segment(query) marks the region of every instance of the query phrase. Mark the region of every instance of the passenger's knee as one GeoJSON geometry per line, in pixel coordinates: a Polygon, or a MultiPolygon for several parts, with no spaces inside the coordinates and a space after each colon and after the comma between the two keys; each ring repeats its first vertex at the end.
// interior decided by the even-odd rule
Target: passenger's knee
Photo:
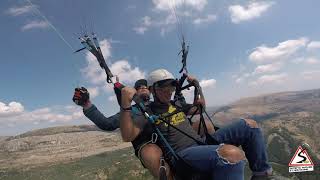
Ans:
{"type": "Polygon", "coordinates": [[[218,150],[218,152],[219,156],[228,162],[232,163],[236,163],[240,162],[240,161],[245,159],[245,155],[243,151],[239,148],[235,146],[231,145],[223,144],[218,150]]]}
{"type": "Polygon", "coordinates": [[[148,144],[144,146],[141,150],[140,155],[144,162],[145,161],[155,161],[160,160],[160,156],[162,156],[162,151],[159,146],[158,146],[154,144],[148,144]]]}
{"type": "Polygon", "coordinates": [[[252,128],[259,128],[257,122],[255,120],[251,119],[244,119],[245,122],[252,128]]]}

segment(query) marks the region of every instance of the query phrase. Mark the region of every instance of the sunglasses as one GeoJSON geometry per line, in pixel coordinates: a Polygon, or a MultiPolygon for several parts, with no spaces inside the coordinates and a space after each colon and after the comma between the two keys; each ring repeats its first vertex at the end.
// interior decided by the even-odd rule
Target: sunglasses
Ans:
{"type": "Polygon", "coordinates": [[[156,87],[159,88],[163,88],[172,86],[170,87],[176,87],[177,82],[175,81],[177,80],[173,80],[172,79],[168,80],[163,80],[156,83],[156,87]]]}
{"type": "Polygon", "coordinates": [[[149,88],[143,85],[138,87],[137,86],[136,90],[147,89],[149,88]]]}
{"type": "Polygon", "coordinates": [[[175,91],[176,87],[174,86],[166,86],[162,87],[159,87],[155,89],[165,92],[171,91],[169,92],[171,92],[175,91]]]}

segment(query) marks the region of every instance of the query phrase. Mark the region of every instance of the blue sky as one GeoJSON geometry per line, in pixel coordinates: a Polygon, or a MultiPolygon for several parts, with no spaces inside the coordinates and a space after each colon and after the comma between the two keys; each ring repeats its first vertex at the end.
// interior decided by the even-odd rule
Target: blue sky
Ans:
{"type": "MultiPolygon", "coordinates": [[[[94,31],[98,36],[107,62],[114,74],[118,75],[123,83],[131,86],[136,79],[145,77],[152,70],[158,68],[166,68],[179,78],[180,59],[177,55],[180,49],[178,35],[184,34],[190,49],[188,60],[188,71],[201,81],[208,104],[212,106],[226,104],[244,97],[273,92],[319,88],[320,72],[320,26],[318,22],[320,2],[315,0],[300,1],[296,0],[253,1],[233,0],[228,1],[188,0],[159,0],[145,1],[137,0],[109,1],[59,0],[55,1],[33,0],[3,0],[0,7],[0,33],[2,34],[0,76],[0,135],[14,135],[28,130],[59,125],[87,124],[91,122],[83,117],[81,109],[73,104],[71,100],[74,88],[79,85],[89,88],[93,102],[108,116],[117,112],[118,108],[111,86],[106,84],[105,76],[92,56],[85,52],[74,54],[73,50],[81,47],[77,38],[83,30],[94,31]],[[174,6],[178,21],[172,10],[174,6]],[[45,16],[46,20],[41,15],[45,16]]],[[[191,100],[191,93],[186,91],[185,95],[191,100]]]]}

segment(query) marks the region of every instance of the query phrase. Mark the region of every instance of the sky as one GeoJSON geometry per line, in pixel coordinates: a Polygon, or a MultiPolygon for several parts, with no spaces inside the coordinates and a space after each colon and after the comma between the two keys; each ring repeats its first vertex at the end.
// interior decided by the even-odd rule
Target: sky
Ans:
{"type": "MultiPolygon", "coordinates": [[[[187,63],[188,72],[200,80],[208,106],[224,105],[245,97],[283,91],[293,91],[320,88],[320,34],[319,13],[320,1],[314,0],[274,0],[270,1],[236,0],[133,0],[111,1],[61,0],[52,1],[38,0],[1,0],[0,5],[1,42],[0,47],[0,136],[16,135],[34,129],[64,125],[93,124],[83,116],[82,109],[71,102],[74,88],[82,86],[88,88],[92,102],[107,116],[115,114],[119,109],[111,85],[105,82],[106,77],[93,56],[86,52],[72,53],[82,47],[78,39],[82,34],[95,32],[98,36],[105,59],[114,75],[118,75],[122,83],[132,87],[135,80],[147,77],[148,73],[157,68],[165,68],[180,78],[181,58],[178,54],[181,48],[181,36],[183,35],[189,48],[187,63]]],[[[192,100],[192,93],[189,91],[184,93],[188,100],[192,100]]]]}

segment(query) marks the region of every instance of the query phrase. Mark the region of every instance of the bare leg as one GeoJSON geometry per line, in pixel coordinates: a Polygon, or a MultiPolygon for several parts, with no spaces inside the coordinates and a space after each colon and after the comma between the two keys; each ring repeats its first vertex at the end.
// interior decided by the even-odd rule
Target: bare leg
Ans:
{"type": "MultiPolygon", "coordinates": [[[[153,144],[146,144],[141,150],[141,159],[146,168],[148,169],[153,176],[157,179],[159,178],[160,159],[160,158],[162,155],[162,150],[157,145],[153,144]]],[[[169,165],[166,163],[165,162],[167,176],[169,180],[173,179],[171,174],[169,165]]]]}

